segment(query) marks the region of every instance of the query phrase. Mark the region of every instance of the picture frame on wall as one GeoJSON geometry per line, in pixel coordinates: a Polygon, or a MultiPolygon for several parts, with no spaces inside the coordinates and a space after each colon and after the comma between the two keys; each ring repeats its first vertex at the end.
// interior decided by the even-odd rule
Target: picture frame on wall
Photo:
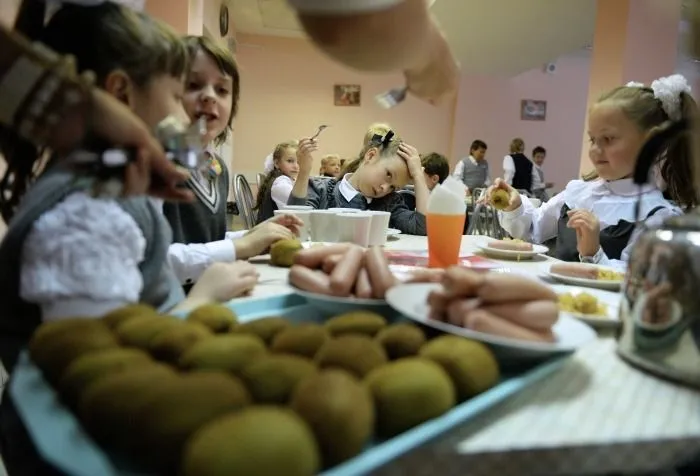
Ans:
{"type": "Polygon", "coordinates": [[[547,101],[543,100],[523,99],[521,102],[521,120],[534,121],[545,121],[547,114],[547,101]]]}
{"type": "Polygon", "coordinates": [[[361,85],[355,84],[334,84],[334,106],[361,106],[361,85]]]}

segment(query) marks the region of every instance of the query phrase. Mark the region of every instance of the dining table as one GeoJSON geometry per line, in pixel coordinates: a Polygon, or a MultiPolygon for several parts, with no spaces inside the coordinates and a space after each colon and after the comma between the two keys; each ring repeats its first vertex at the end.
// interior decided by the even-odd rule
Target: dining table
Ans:
{"type": "MultiPolygon", "coordinates": [[[[564,358],[565,362],[551,375],[441,436],[395,459],[371,474],[386,475],[516,475],[537,474],[560,475],[583,474],[657,474],[700,455],[700,392],[653,376],[629,365],[616,354],[615,331],[599,331],[598,338],[564,358]]],[[[248,300],[295,292],[287,282],[288,269],[270,266],[265,256],[252,260],[260,275],[259,283],[248,300]]],[[[547,270],[557,259],[537,254],[532,260],[502,261],[492,258],[504,270],[547,281],[547,270]]],[[[401,235],[387,239],[385,249],[399,251],[427,251],[427,236],[401,235]]],[[[460,256],[478,253],[485,236],[464,235],[461,244],[460,256]]]]}

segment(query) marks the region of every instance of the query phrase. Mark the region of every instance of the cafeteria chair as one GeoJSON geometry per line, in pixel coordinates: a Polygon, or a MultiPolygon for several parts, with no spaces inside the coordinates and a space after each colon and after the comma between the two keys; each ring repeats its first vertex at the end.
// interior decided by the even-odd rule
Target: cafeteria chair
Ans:
{"type": "Polygon", "coordinates": [[[253,209],[255,204],[251,188],[246,178],[241,174],[236,174],[234,177],[234,197],[241,217],[247,229],[251,229],[255,226],[256,220],[256,213],[253,209]]]}

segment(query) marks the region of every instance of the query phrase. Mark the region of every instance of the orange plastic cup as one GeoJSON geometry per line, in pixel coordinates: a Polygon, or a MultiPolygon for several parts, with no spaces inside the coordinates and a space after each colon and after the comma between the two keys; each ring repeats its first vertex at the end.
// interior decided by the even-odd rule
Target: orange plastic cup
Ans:
{"type": "Polygon", "coordinates": [[[427,214],[426,218],[427,224],[428,248],[429,260],[428,264],[430,268],[444,268],[459,264],[459,257],[462,237],[464,229],[466,214],[456,215],[427,214]]]}

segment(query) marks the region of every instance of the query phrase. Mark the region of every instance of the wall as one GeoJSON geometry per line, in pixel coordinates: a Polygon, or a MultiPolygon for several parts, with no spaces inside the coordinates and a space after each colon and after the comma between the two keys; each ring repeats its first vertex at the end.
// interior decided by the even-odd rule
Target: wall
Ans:
{"type": "Polygon", "coordinates": [[[561,189],[570,180],[578,175],[581,135],[583,130],[587,96],[590,60],[587,55],[578,54],[560,58],[556,63],[556,72],[552,74],[545,73],[542,68],[537,68],[511,78],[464,76],[461,82],[455,118],[455,132],[452,147],[455,160],[467,154],[473,139],[485,140],[489,148],[487,155],[491,168],[492,177],[502,175],[502,159],[508,153],[510,140],[518,136],[525,140],[527,156],[535,146],[541,145],[547,149],[548,155],[544,167],[546,180],[556,183],[555,189],[561,189]],[[534,99],[547,101],[547,116],[545,121],[520,121],[520,99],[534,99]]]}
{"type": "Polygon", "coordinates": [[[344,157],[355,157],[359,151],[366,128],[373,122],[388,122],[408,141],[422,151],[435,151],[446,153],[450,152],[452,107],[435,108],[411,98],[399,108],[384,110],[375,103],[374,96],[403,83],[401,75],[362,75],[338,65],[320,54],[306,40],[255,36],[239,34],[237,58],[241,69],[241,98],[239,112],[234,124],[235,135],[233,169],[250,177],[262,170],[264,160],[277,143],[290,139],[297,139],[313,134],[321,123],[331,125],[320,137],[318,159],[325,153],[337,153],[344,157]],[[361,107],[337,107],[333,105],[333,83],[361,84],[362,88],[361,107]]]}

